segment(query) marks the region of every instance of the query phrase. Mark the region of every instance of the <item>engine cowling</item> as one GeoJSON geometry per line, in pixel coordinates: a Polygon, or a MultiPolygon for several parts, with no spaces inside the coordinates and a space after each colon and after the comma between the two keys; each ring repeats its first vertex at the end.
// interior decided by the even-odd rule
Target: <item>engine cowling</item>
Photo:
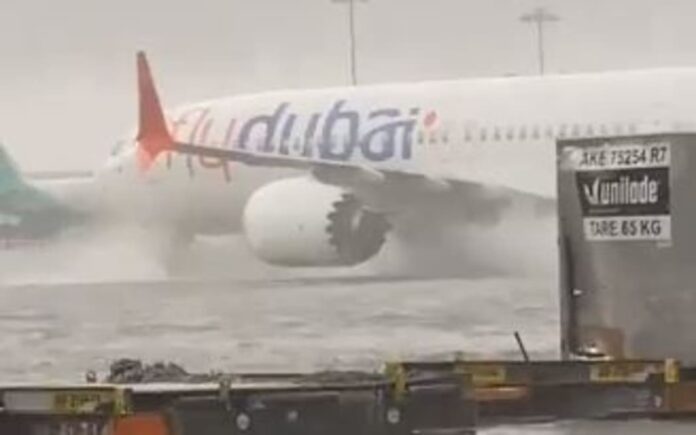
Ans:
{"type": "Polygon", "coordinates": [[[384,244],[390,227],[385,215],[366,209],[354,195],[340,188],[320,183],[308,177],[281,180],[265,185],[252,194],[245,207],[243,218],[246,238],[251,248],[260,259],[275,265],[314,267],[351,266],[364,262],[377,254],[384,244]]]}

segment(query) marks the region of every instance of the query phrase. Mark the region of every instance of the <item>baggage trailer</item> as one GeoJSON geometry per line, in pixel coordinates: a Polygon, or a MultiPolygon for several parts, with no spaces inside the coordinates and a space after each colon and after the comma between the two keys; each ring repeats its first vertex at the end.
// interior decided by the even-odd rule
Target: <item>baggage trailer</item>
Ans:
{"type": "Polygon", "coordinates": [[[696,416],[696,374],[692,370],[680,368],[675,360],[653,361],[641,360],[569,361],[477,361],[456,360],[445,362],[397,362],[405,373],[424,371],[459,375],[472,384],[472,393],[477,406],[479,424],[527,422],[540,420],[582,419],[671,418],[696,416]]]}
{"type": "Polygon", "coordinates": [[[276,375],[267,380],[257,376],[238,375],[233,378],[223,378],[219,383],[161,383],[43,386],[14,386],[0,387],[0,433],[18,435],[73,434],[98,435],[145,435],[300,434],[304,435],[347,434],[424,434],[474,434],[476,409],[465,382],[452,376],[433,375],[410,377],[397,384],[385,376],[345,374],[294,376],[285,380],[276,375]]]}

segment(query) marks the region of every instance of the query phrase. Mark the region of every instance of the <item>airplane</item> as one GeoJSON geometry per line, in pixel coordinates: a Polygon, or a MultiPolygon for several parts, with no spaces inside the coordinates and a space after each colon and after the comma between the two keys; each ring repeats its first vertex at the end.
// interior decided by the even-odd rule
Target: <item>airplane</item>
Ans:
{"type": "Polygon", "coordinates": [[[695,129],[696,70],[686,68],[387,84],[307,90],[286,90],[234,96],[163,109],[145,54],[137,54],[138,129],[117,144],[105,166],[95,173],[92,191],[100,200],[90,202],[92,214],[130,221],[175,242],[171,249],[181,249],[197,234],[243,233],[254,255],[273,265],[310,267],[355,266],[375,257],[387,244],[416,232],[446,232],[455,226],[470,226],[474,231],[497,226],[514,209],[528,210],[532,217],[541,210],[552,210],[555,196],[555,140],[564,138],[597,137],[695,129]]]}
{"type": "Polygon", "coordinates": [[[497,224],[510,207],[526,204],[536,211],[556,196],[555,168],[557,139],[693,130],[696,101],[696,70],[687,68],[527,77],[468,79],[464,80],[270,92],[205,101],[164,112],[145,55],[141,52],[137,55],[140,115],[138,133],[131,146],[141,171],[147,171],[162,155],[181,154],[215,160],[223,167],[287,168],[303,171],[302,175],[273,181],[253,191],[244,204],[242,227],[253,253],[269,263],[290,266],[351,266],[375,257],[404,216],[420,214],[418,232],[429,226],[446,230],[454,224],[484,227],[497,224]]]}

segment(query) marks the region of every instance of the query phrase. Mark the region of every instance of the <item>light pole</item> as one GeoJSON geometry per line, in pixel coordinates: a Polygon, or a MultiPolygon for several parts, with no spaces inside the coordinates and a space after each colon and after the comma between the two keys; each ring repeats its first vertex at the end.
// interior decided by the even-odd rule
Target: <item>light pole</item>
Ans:
{"type": "Polygon", "coordinates": [[[531,24],[535,24],[537,28],[538,46],[539,74],[543,75],[545,71],[544,33],[544,27],[546,23],[560,21],[559,17],[546,11],[544,8],[536,8],[533,12],[525,14],[520,17],[520,21],[531,24]]]}
{"type": "Polygon", "coordinates": [[[349,41],[350,66],[351,82],[353,86],[357,85],[358,80],[357,77],[356,44],[355,19],[355,2],[367,3],[367,0],[331,0],[333,3],[348,4],[348,19],[349,41]]]}

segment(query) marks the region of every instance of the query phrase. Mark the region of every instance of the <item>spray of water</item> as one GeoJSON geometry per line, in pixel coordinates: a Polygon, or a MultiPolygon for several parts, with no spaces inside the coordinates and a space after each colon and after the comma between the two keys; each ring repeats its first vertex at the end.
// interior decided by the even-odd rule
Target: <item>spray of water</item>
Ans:
{"type": "Polygon", "coordinates": [[[137,280],[153,280],[166,278],[166,273],[160,261],[162,245],[157,237],[137,228],[118,227],[102,229],[90,233],[67,234],[57,240],[20,248],[0,251],[0,284],[51,283],[122,281],[137,280]]]}
{"type": "Polygon", "coordinates": [[[390,273],[411,275],[423,277],[461,277],[472,278],[498,276],[549,276],[557,271],[556,242],[557,227],[555,213],[538,213],[530,207],[518,207],[505,210],[505,216],[491,216],[488,224],[480,222],[474,223],[464,221],[458,222],[437,219],[435,210],[430,214],[419,214],[408,216],[406,220],[398,222],[387,247],[371,265],[374,270],[390,273]]]}
{"type": "Polygon", "coordinates": [[[235,280],[256,279],[284,279],[314,277],[340,277],[361,275],[439,278],[463,277],[482,278],[497,276],[548,276],[556,271],[556,221],[553,212],[541,216],[529,208],[506,209],[505,216],[491,216],[476,223],[438,219],[437,212],[408,214],[395,221],[395,228],[382,252],[370,262],[353,268],[310,269],[292,269],[269,266],[256,259],[245,244],[243,235],[194,240],[190,243],[179,243],[172,235],[136,225],[95,228],[85,231],[67,234],[57,240],[37,246],[0,251],[0,284],[142,281],[173,279],[235,280]]]}

